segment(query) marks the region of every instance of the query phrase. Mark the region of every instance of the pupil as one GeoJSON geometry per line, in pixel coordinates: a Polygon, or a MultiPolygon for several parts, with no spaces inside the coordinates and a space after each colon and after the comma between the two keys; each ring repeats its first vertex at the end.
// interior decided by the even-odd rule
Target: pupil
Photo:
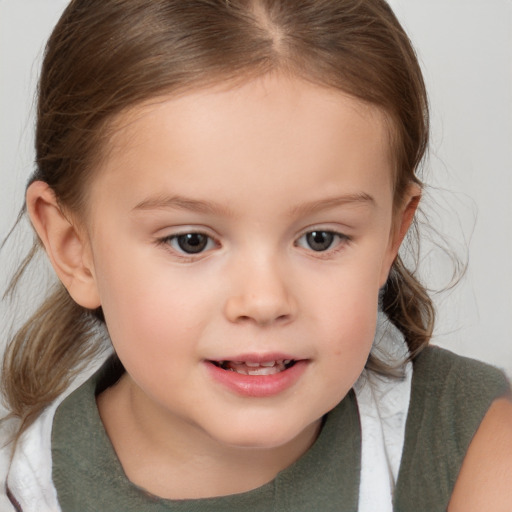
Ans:
{"type": "Polygon", "coordinates": [[[193,254],[201,252],[206,247],[207,243],[207,238],[205,235],[198,233],[189,233],[184,235],[179,235],[177,238],[177,242],[179,246],[184,252],[193,254]]]}
{"type": "Polygon", "coordinates": [[[324,231],[314,231],[307,234],[307,241],[312,250],[317,251],[323,251],[328,250],[331,245],[334,238],[334,234],[330,232],[324,231]]]}

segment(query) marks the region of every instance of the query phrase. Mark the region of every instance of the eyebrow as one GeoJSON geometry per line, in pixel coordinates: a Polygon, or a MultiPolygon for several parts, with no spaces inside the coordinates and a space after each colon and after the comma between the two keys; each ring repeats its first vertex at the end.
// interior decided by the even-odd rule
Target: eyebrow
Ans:
{"type": "Polygon", "coordinates": [[[308,202],[298,205],[292,209],[291,214],[294,215],[303,215],[315,213],[340,206],[349,205],[362,205],[375,206],[375,200],[371,195],[364,193],[348,194],[342,195],[315,201],[308,202]]]}
{"type": "MultiPolygon", "coordinates": [[[[222,215],[228,216],[231,212],[228,207],[208,200],[199,200],[178,195],[172,196],[167,196],[160,195],[147,198],[137,204],[131,211],[144,210],[175,209],[191,211],[199,213],[222,215]]],[[[295,206],[290,213],[292,216],[297,215],[303,215],[315,213],[324,210],[346,205],[366,205],[373,206],[375,202],[374,198],[366,193],[358,193],[356,194],[349,194],[318,200],[308,202],[295,206]]]]}
{"type": "Polygon", "coordinates": [[[132,211],[140,210],[169,209],[176,209],[192,211],[200,213],[215,214],[221,214],[226,215],[229,213],[229,209],[221,204],[205,200],[198,200],[178,195],[172,196],[166,196],[161,195],[157,196],[146,198],[135,206],[132,211]]]}

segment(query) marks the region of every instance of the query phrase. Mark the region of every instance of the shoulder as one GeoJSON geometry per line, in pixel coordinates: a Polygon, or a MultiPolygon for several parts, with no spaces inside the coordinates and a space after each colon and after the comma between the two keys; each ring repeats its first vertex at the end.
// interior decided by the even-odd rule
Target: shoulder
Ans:
{"type": "Polygon", "coordinates": [[[9,498],[12,502],[16,510],[23,510],[27,512],[37,511],[39,512],[60,510],[58,504],[55,489],[52,482],[51,441],[51,427],[55,411],[60,401],[60,399],[44,410],[36,420],[18,439],[15,450],[11,458],[8,473],[5,484],[9,492],[9,498]]]}
{"type": "MultiPolygon", "coordinates": [[[[101,359],[83,373],[68,389],[43,411],[35,421],[22,433],[17,442],[14,452],[9,459],[9,468],[5,483],[8,489],[12,500],[19,508],[26,512],[58,511],[60,508],[58,503],[56,489],[53,482],[52,439],[54,423],[58,410],[65,407],[66,400],[70,395],[79,392],[74,388],[88,385],[90,375],[101,363],[101,359]],[[84,380],[84,384],[80,386],[84,380]]],[[[0,510],[4,510],[3,505],[0,499],[0,510]]],[[[81,432],[81,424],[76,431],[81,432]]],[[[72,420],[72,415],[67,419],[72,420]]]]}
{"type": "Polygon", "coordinates": [[[486,510],[510,512],[512,505],[512,402],[509,397],[501,397],[492,403],[470,444],[454,489],[448,510],[448,512],[466,512],[486,510]]]}
{"type": "Polygon", "coordinates": [[[453,439],[455,449],[461,454],[465,454],[468,445],[493,401],[509,392],[510,386],[503,372],[496,368],[476,360],[460,356],[438,347],[428,347],[413,361],[413,372],[409,418],[410,427],[418,426],[423,434],[433,436],[442,435],[453,439]]]}
{"type": "Polygon", "coordinates": [[[425,414],[426,409],[444,421],[455,424],[462,421],[459,427],[463,429],[468,426],[471,436],[475,433],[470,430],[474,428],[466,423],[473,421],[478,426],[494,399],[503,396],[510,390],[510,386],[503,372],[494,367],[479,361],[458,355],[438,347],[427,347],[413,362],[413,373],[411,403],[411,414],[419,414],[427,421],[425,414]]]}
{"type": "Polygon", "coordinates": [[[437,347],[428,347],[414,360],[410,403],[406,426],[404,447],[397,486],[396,501],[402,505],[401,510],[446,510],[467,455],[473,448],[472,442],[480,428],[486,429],[488,415],[494,416],[495,402],[503,403],[502,397],[509,391],[509,384],[501,371],[484,363],[460,356],[437,347]]]}
{"type": "Polygon", "coordinates": [[[420,353],[414,361],[415,386],[420,387],[427,386],[436,388],[444,388],[449,384],[456,387],[459,392],[464,386],[479,394],[478,389],[488,390],[497,389],[500,394],[505,393],[509,387],[503,372],[492,366],[473,359],[461,356],[436,346],[428,346],[420,353]]]}

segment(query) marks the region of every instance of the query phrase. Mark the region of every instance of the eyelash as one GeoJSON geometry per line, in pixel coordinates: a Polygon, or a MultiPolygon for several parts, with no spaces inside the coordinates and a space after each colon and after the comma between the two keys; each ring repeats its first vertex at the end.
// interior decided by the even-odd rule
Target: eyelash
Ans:
{"type": "Polygon", "coordinates": [[[325,258],[337,253],[345,247],[351,242],[351,237],[335,231],[326,229],[313,229],[306,232],[298,238],[294,245],[298,247],[302,247],[306,250],[310,251],[317,257],[325,258]],[[318,234],[327,235],[331,238],[328,247],[322,250],[322,249],[317,250],[313,248],[311,244],[312,240],[307,241],[308,247],[304,247],[300,242],[310,236],[313,237],[318,234]]]}
{"type": "MultiPolygon", "coordinates": [[[[212,237],[200,231],[188,231],[190,232],[179,233],[164,237],[157,240],[158,245],[165,245],[179,257],[189,261],[193,261],[207,251],[220,244],[212,237]],[[192,237],[203,237],[203,240],[195,240],[200,243],[198,252],[187,252],[180,243],[180,238],[188,237],[189,241],[193,241],[192,237]]],[[[314,229],[304,233],[294,242],[294,246],[299,247],[311,252],[317,257],[327,257],[343,249],[347,244],[351,242],[351,237],[341,233],[330,230],[314,229]],[[308,248],[301,244],[301,240],[307,240],[308,237],[313,237],[320,234],[331,238],[327,248],[323,249],[315,249],[310,245],[316,241],[311,240],[307,241],[308,248]]],[[[322,243],[320,241],[315,243],[322,243]]]]}
{"type": "Polygon", "coordinates": [[[214,247],[220,245],[211,236],[199,231],[189,231],[187,232],[179,233],[164,237],[157,240],[159,245],[164,245],[179,257],[186,260],[193,261],[199,256],[203,254],[204,252],[213,248],[214,247]],[[200,250],[196,252],[187,252],[180,244],[180,239],[184,238],[189,236],[189,241],[191,241],[193,237],[203,237],[204,245],[199,244],[200,246],[200,250]]]}

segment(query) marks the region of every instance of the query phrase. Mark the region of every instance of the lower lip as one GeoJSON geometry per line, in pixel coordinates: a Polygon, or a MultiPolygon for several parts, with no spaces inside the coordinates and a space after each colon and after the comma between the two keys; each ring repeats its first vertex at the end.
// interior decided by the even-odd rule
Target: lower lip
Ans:
{"type": "Polygon", "coordinates": [[[205,362],[211,376],[218,382],[232,391],[240,395],[248,397],[270,397],[279,394],[292,387],[299,379],[305,371],[308,364],[307,360],[298,361],[292,366],[278,373],[269,375],[248,375],[240,374],[234,371],[225,370],[208,361],[205,362]]]}

